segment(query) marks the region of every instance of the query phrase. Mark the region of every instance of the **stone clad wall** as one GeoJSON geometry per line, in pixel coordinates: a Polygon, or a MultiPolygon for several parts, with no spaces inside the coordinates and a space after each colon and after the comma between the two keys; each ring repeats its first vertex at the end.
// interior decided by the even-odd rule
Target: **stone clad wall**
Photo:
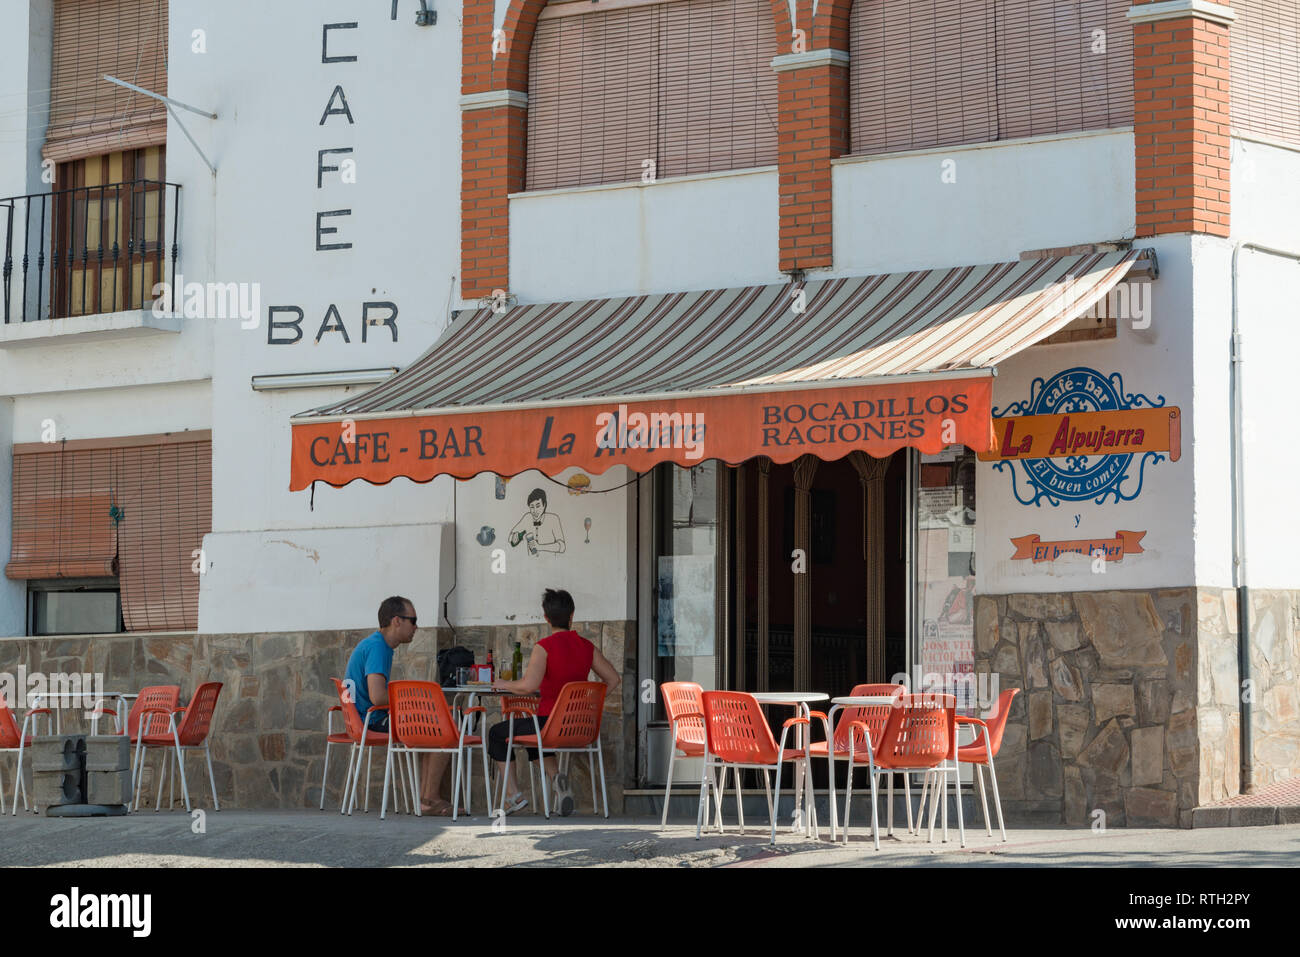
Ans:
{"type": "Polygon", "coordinates": [[[1001,686],[1024,688],[1013,707],[997,769],[1005,809],[1017,819],[1090,826],[1103,811],[1106,826],[1176,826],[1197,805],[1204,764],[1198,746],[1199,655],[1195,588],[1145,591],[982,596],[977,599],[976,672],[997,674],[1001,686]]]}
{"type": "MultiPolygon", "coordinates": [[[[30,673],[103,673],[105,691],[134,691],[151,684],[179,684],[184,702],[199,683],[214,680],[223,682],[210,740],[218,794],[223,807],[254,808],[319,807],[328,708],[338,702],[330,677],[342,677],[351,651],[368,631],[256,634],[73,638],[28,638],[0,640],[0,672],[16,674],[20,665],[30,673]]],[[[621,702],[609,702],[602,728],[611,810],[620,811],[624,778],[632,773],[635,742],[634,682],[628,679],[621,702]]],[[[435,679],[436,649],[452,645],[448,629],[419,629],[412,644],[397,649],[392,678],[435,679]]],[[[508,664],[515,640],[521,640],[526,656],[537,636],[537,626],[506,626],[457,630],[456,642],[474,651],[481,662],[490,641],[497,661],[508,664]]],[[[597,643],[610,661],[634,664],[635,647],[624,652],[623,635],[636,633],[627,622],[578,623],[577,630],[597,643]]],[[[325,806],[338,809],[346,759],[346,748],[332,748],[325,806]]],[[[188,758],[191,800],[210,807],[209,788],[200,758],[188,758]]],[[[154,757],[145,771],[144,786],[153,786],[154,757]]],[[[80,717],[64,722],[67,730],[80,723],[80,717]]],[[[376,773],[382,773],[379,753],[375,755],[376,773]]],[[[579,812],[588,806],[579,793],[579,812]]]]}
{"type": "MultiPolygon", "coordinates": [[[[1300,776],[1300,591],[1251,590],[1251,660],[1253,707],[1253,784],[1257,787],[1300,776]]],[[[1213,771],[1212,797],[1203,796],[1203,803],[1238,793],[1238,714],[1236,703],[1237,595],[1233,589],[1201,590],[1199,605],[1199,617],[1202,640],[1214,643],[1220,663],[1215,669],[1202,669],[1202,701],[1213,703],[1202,716],[1202,736],[1207,744],[1217,739],[1221,725],[1229,728],[1231,759],[1219,774],[1220,752],[1205,756],[1213,771]],[[1230,670],[1232,682],[1223,678],[1230,670]]]]}

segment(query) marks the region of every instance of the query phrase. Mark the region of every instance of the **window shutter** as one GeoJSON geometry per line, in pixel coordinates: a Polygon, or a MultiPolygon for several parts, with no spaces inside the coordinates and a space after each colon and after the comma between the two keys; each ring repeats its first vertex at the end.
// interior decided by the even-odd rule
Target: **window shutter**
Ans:
{"type": "Polygon", "coordinates": [[[200,575],[193,572],[194,552],[202,547],[204,535],[211,530],[211,441],[178,442],[121,449],[117,473],[118,486],[126,513],[119,530],[119,544],[122,608],[126,631],[158,631],[197,630],[200,575]]]}
{"type": "Polygon", "coordinates": [[[769,4],[756,0],[668,0],[633,3],[603,11],[578,3],[548,4],[539,19],[531,51],[526,188],[533,190],[637,181],[648,168],[645,161],[653,160],[655,178],[773,164],[777,161],[777,79],[769,64],[777,52],[769,4]]]}
{"type": "Polygon", "coordinates": [[[1230,92],[1233,130],[1268,136],[1300,145],[1300,2],[1296,0],[1236,0],[1231,5],[1237,17],[1230,27],[1230,92]]]}
{"type": "Polygon", "coordinates": [[[167,91],[167,50],[168,0],[55,0],[49,125],[42,156],[60,163],[95,155],[164,144],[166,139],[166,108],[161,102],[102,80],[106,73],[164,95],[167,91]]]}
{"type": "Polygon", "coordinates": [[[854,5],[850,24],[852,149],[855,154],[894,152],[1126,125],[1132,122],[1132,31],[1124,17],[1130,0],[936,0],[921,5],[904,0],[860,0],[854,5]]]}
{"type": "Polygon", "coordinates": [[[208,431],[177,434],[14,446],[13,551],[5,575],[15,579],[119,576],[126,631],[197,630],[199,575],[193,572],[194,554],[211,528],[211,440],[208,431]],[[114,523],[109,510],[114,504],[121,510],[120,521],[114,523]]]}
{"type": "Polygon", "coordinates": [[[15,580],[69,578],[110,577],[116,575],[117,536],[110,512],[112,503],[111,450],[64,451],[62,444],[16,446],[13,461],[13,517],[11,558],[5,569],[6,576],[15,580]]]}
{"type": "Polygon", "coordinates": [[[746,0],[693,0],[661,5],[659,84],[662,98],[659,113],[660,148],[659,177],[676,176],[777,164],[777,77],[770,64],[778,52],[770,5],[746,0]]]}

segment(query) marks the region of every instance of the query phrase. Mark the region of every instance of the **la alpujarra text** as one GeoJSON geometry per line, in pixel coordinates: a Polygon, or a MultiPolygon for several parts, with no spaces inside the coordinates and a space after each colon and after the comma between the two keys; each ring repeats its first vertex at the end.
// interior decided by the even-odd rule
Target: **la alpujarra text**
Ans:
{"type": "Polygon", "coordinates": [[[1041,452],[1035,453],[1033,449],[1033,436],[1023,436],[1018,444],[1014,440],[1015,420],[1008,421],[1000,452],[1002,458],[1034,458],[1101,453],[1104,448],[1119,453],[1131,447],[1140,448],[1144,442],[1145,434],[1143,429],[1111,429],[1103,427],[1086,431],[1070,427],[1070,418],[1067,414],[1062,419],[1045,457],[1041,452]]]}

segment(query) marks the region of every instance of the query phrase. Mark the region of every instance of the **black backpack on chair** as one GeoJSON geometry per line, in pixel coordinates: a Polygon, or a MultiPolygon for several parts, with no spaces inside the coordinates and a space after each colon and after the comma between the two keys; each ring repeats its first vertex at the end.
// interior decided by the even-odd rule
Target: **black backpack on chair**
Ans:
{"type": "Polygon", "coordinates": [[[438,652],[436,661],[439,680],[439,684],[444,687],[453,687],[457,685],[456,677],[457,669],[461,667],[468,667],[474,664],[474,654],[469,650],[461,646],[457,646],[438,652]]]}

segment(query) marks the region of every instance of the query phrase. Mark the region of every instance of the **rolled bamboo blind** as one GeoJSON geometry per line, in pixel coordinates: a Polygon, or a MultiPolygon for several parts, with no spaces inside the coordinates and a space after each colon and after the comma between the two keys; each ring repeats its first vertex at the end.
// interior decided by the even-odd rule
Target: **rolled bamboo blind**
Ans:
{"type": "Polygon", "coordinates": [[[95,155],[165,144],[167,112],[163,103],[103,80],[105,73],[163,95],[167,94],[168,0],[55,0],[49,122],[42,156],[60,163],[95,155]]]}
{"type": "Polygon", "coordinates": [[[635,181],[652,172],[654,178],[768,165],[777,162],[777,84],[770,60],[778,53],[769,4],[758,0],[666,0],[591,10],[587,4],[548,5],[538,22],[531,52],[526,183],[531,190],[635,181]]]}
{"type": "Polygon", "coordinates": [[[1231,6],[1237,17],[1230,26],[1230,93],[1233,130],[1269,136],[1300,146],[1300,0],[1234,0],[1231,6]]]}
{"type": "Polygon", "coordinates": [[[859,0],[853,7],[850,24],[850,69],[853,154],[874,154],[1131,125],[1133,114],[1132,71],[1132,28],[1124,18],[1130,0],[927,0],[859,0]]]}
{"type": "Polygon", "coordinates": [[[211,526],[211,438],[206,431],[157,436],[14,446],[13,547],[5,575],[16,580],[118,576],[126,631],[197,630],[199,575],[194,570],[195,556],[211,526]]]}

